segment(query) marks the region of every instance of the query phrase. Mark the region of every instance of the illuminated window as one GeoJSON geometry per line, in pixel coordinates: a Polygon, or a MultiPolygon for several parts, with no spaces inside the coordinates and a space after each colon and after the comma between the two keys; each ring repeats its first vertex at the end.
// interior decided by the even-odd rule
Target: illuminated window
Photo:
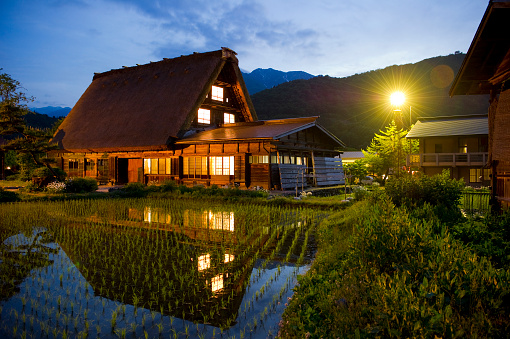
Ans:
{"type": "Polygon", "coordinates": [[[208,167],[207,161],[209,157],[183,157],[183,174],[189,178],[198,178],[208,175],[207,171],[208,167]]]}
{"type": "Polygon", "coordinates": [[[470,169],[470,182],[473,183],[481,182],[482,180],[482,170],[480,169],[470,169]]]}
{"type": "Polygon", "coordinates": [[[210,124],[211,122],[211,114],[210,110],[200,108],[198,111],[198,117],[197,122],[201,124],[210,124]]]}
{"type": "Polygon", "coordinates": [[[221,101],[223,101],[224,96],[223,92],[223,88],[215,86],[212,86],[212,94],[211,96],[212,100],[221,101]]]}
{"type": "Polygon", "coordinates": [[[256,155],[254,156],[250,156],[249,158],[249,162],[252,164],[265,164],[269,163],[269,156],[267,155],[256,155]]]}
{"type": "Polygon", "coordinates": [[[231,156],[227,157],[210,157],[210,174],[213,175],[234,175],[234,156],[231,156]]]}
{"type": "Polygon", "coordinates": [[[224,124],[235,123],[235,116],[234,114],[224,113],[224,124]]]}
{"type": "Polygon", "coordinates": [[[211,287],[213,292],[223,289],[223,275],[221,274],[214,277],[213,277],[211,281],[212,285],[211,287]]]}
{"type": "Polygon", "coordinates": [[[200,271],[208,269],[210,266],[211,261],[210,256],[210,254],[206,254],[198,257],[198,271],[200,271]]]}
{"type": "Polygon", "coordinates": [[[458,141],[458,145],[459,153],[467,153],[467,147],[468,149],[467,143],[467,139],[465,138],[459,138],[458,141]]]}

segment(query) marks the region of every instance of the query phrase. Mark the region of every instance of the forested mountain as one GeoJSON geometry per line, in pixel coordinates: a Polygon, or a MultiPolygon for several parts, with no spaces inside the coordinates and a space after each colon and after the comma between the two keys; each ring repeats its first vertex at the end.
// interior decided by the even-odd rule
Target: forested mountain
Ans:
{"type": "Polygon", "coordinates": [[[251,72],[250,73],[242,72],[243,78],[249,93],[252,95],[258,92],[263,90],[272,88],[282,83],[291,81],[299,79],[309,79],[315,77],[308,73],[301,71],[292,71],[286,72],[275,70],[271,68],[265,69],[258,68],[251,72]]]}
{"type": "Polygon", "coordinates": [[[59,118],[57,117],[48,116],[47,114],[41,114],[34,112],[35,113],[31,113],[27,114],[23,117],[27,125],[34,128],[43,129],[47,129],[52,128],[54,124],[58,121],[59,121],[59,118]]]}
{"type": "Polygon", "coordinates": [[[41,107],[37,108],[35,107],[29,108],[34,112],[36,112],[41,114],[45,114],[51,117],[65,117],[71,111],[71,107],[60,107],[49,106],[45,107],[41,107]]]}
{"type": "Polygon", "coordinates": [[[390,94],[396,90],[402,90],[408,98],[402,108],[403,123],[405,127],[409,125],[409,111],[411,106],[413,124],[420,117],[478,114],[486,114],[488,110],[488,96],[457,96],[450,98],[448,92],[454,77],[461,65],[466,54],[458,53],[432,58],[413,64],[397,65],[343,78],[335,78],[327,76],[320,76],[305,80],[297,80],[281,84],[274,88],[261,91],[251,96],[259,120],[312,116],[320,116],[319,123],[346,143],[349,148],[365,148],[376,133],[390,122],[394,113],[389,101],[390,94]]]}

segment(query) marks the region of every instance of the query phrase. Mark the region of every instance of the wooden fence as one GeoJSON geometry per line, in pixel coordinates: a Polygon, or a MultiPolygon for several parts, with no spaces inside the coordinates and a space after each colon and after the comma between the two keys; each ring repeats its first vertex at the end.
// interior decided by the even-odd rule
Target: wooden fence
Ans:
{"type": "Polygon", "coordinates": [[[315,157],[314,162],[314,175],[316,186],[326,186],[339,185],[344,184],[344,174],[343,169],[342,162],[341,158],[315,157]]]}
{"type": "Polygon", "coordinates": [[[280,177],[281,190],[302,190],[309,186],[308,178],[311,178],[311,182],[317,187],[339,185],[344,184],[344,175],[342,163],[340,158],[316,157],[314,160],[313,168],[309,169],[304,165],[286,164],[279,164],[278,169],[280,177]],[[311,169],[313,173],[308,173],[311,169]]]}

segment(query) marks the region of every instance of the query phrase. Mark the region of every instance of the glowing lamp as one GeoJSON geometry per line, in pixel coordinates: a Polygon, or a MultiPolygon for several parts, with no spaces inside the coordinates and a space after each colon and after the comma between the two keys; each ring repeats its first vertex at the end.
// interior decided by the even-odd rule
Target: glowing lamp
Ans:
{"type": "Polygon", "coordinates": [[[390,101],[393,106],[400,106],[404,103],[405,99],[405,97],[404,93],[400,92],[393,92],[390,97],[390,101]]]}

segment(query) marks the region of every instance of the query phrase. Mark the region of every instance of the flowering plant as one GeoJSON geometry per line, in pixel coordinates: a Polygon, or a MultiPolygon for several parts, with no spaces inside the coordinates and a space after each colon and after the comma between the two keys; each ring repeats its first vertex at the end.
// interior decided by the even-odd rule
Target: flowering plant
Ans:
{"type": "Polygon", "coordinates": [[[50,183],[46,186],[46,190],[50,193],[62,193],[64,192],[66,188],[66,184],[63,182],[55,181],[50,183]]]}

